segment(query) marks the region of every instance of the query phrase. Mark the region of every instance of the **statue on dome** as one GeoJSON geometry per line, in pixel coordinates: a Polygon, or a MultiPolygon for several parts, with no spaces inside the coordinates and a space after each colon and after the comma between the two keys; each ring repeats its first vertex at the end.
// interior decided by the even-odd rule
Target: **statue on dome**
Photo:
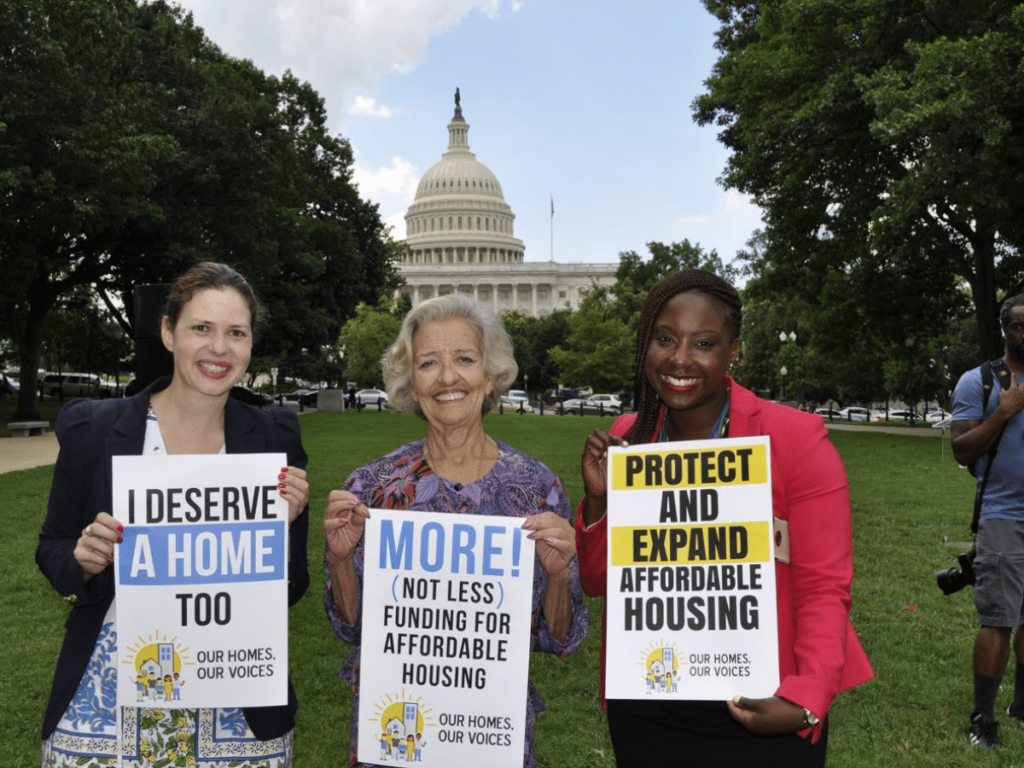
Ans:
{"type": "Polygon", "coordinates": [[[457,109],[459,109],[461,105],[460,102],[460,92],[458,87],[457,86],[455,93],[455,104],[457,109]]]}

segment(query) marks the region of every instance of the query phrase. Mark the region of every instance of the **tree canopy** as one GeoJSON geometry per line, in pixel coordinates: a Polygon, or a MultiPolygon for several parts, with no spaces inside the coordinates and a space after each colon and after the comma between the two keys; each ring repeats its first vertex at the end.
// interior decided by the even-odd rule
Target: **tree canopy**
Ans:
{"type": "Polygon", "coordinates": [[[346,140],[328,134],[323,102],[313,89],[288,73],[276,78],[218,50],[180,9],[161,0],[143,3],[130,0],[0,0],[0,257],[6,273],[0,291],[1,324],[19,349],[22,384],[18,417],[34,416],[33,395],[44,321],[60,297],[77,286],[94,286],[124,329],[132,334],[132,318],[125,315],[135,284],[168,282],[198,260],[230,262],[251,280],[269,310],[270,327],[256,353],[285,367],[333,348],[342,325],[361,300],[373,300],[400,281],[391,259],[394,251],[375,206],[360,198],[351,180],[352,151],[346,140]]]}
{"type": "Polygon", "coordinates": [[[804,0],[757,3],[746,0],[704,0],[704,5],[720,22],[716,45],[720,56],[692,110],[698,123],[718,126],[720,139],[732,152],[721,181],[752,196],[765,211],[768,247],[761,274],[765,289],[779,300],[797,299],[827,307],[848,306],[855,295],[866,342],[904,345],[909,328],[942,324],[971,310],[961,285],[968,285],[978,327],[978,360],[1002,354],[997,318],[1000,299],[1021,290],[1024,267],[1019,211],[1022,200],[1024,89],[1024,9],[1013,2],[982,0],[968,5],[921,0],[897,3],[875,0],[856,3],[804,0]]]}

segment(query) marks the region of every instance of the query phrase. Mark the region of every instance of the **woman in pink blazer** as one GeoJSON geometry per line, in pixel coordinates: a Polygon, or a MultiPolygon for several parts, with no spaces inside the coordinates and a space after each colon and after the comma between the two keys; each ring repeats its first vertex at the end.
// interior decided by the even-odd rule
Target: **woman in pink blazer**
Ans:
{"type": "Polygon", "coordinates": [[[726,375],[738,355],[742,310],[739,295],[731,285],[711,273],[691,269],[663,280],[650,291],[638,323],[635,382],[636,414],[619,418],[609,434],[598,429],[588,439],[581,464],[586,491],[575,521],[583,590],[593,598],[607,595],[606,450],[613,445],[770,435],[774,517],[789,523],[790,563],[775,560],[781,684],[773,696],[763,699],[736,698],[730,701],[607,700],[606,709],[618,767],[679,763],[704,766],[782,766],[796,768],[825,765],[829,709],[839,693],[873,678],[872,669],[849,620],[853,571],[851,515],[847,475],[819,417],[761,400],[726,375]]]}

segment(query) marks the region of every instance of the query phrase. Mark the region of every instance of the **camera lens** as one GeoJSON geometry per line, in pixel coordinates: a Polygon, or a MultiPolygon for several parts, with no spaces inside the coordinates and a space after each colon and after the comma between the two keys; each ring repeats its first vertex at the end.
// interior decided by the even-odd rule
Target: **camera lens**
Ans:
{"type": "Polygon", "coordinates": [[[970,582],[968,578],[961,569],[953,567],[947,569],[943,569],[936,572],[937,585],[945,595],[951,595],[965,588],[970,582]]]}

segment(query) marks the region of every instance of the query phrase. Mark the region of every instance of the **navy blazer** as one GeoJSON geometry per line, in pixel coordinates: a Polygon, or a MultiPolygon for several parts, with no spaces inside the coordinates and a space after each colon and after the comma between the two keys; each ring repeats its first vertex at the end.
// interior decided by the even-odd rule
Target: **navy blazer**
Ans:
{"type": "MultiPolygon", "coordinates": [[[[60,412],[54,429],[60,444],[47,511],[36,554],[36,563],[57,592],[73,608],[65,624],[66,634],[58,661],[42,731],[44,740],[53,732],[80,684],[114,594],[113,568],[106,568],[86,584],[82,567],[72,555],[82,531],[101,512],[112,512],[112,456],[142,454],[150,395],[169,386],[170,378],[160,379],[132,398],[95,401],[85,400],[70,401],[60,412]]],[[[225,449],[227,453],[285,452],[290,466],[306,468],[308,458],[302,446],[297,416],[289,410],[276,408],[263,411],[228,398],[225,413],[225,449]]],[[[295,605],[310,585],[307,550],[309,520],[308,507],[290,526],[289,605],[295,605]]],[[[254,735],[261,740],[276,738],[294,729],[297,701],[290,680],[288,705],[244,708],[245,717],[254,735]]]]}

